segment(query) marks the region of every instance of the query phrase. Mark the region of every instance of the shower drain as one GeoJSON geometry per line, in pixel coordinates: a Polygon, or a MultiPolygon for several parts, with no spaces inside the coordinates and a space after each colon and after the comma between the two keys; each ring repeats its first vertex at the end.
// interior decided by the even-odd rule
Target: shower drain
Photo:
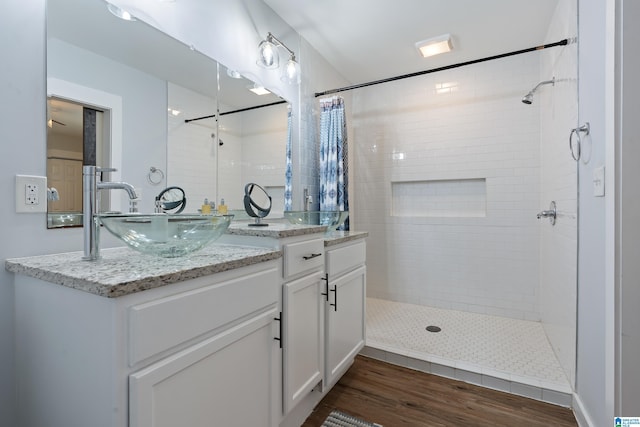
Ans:
{"type": "Polygon", "coordinates": [[[429,326],[427,326],[426,329],[427,331],[436,333],[441,331],[441,328],[437,326],[431,325],[429,326]]]}

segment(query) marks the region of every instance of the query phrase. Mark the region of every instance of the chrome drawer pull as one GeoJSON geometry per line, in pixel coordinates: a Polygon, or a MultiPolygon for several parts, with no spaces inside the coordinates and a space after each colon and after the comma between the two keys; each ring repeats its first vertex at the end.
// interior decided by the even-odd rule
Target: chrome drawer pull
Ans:
{"type": "Polygon", "coordinates": [[[322,256],[322,253],[312,253],[312,254],[307,256],[303,256],[304,261],[305,260],[309,260],[317,257],[322,256]]]}

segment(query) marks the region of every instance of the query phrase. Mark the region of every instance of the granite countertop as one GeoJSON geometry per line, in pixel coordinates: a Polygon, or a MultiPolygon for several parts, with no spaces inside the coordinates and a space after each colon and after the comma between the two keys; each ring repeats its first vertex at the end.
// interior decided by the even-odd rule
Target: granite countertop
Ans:
{"type": "Polygon", "coordinates": [[[118,297],[137,292],[250,265],[283,257],[281,251],[267,248],[213,244],[185,257],[171,258],[163,258],[145,255],[124,247],[101,250],[101,259],[94,261],[82,261],[83,252],[75,252],[20,258],[6,259],[5,268],[11,272],[28,276],[109,298],[118,297]]]}
{"type": "Polygon", "coordinates": [[[317,233],[325,233],[327,226],[311,225],[297,225],[280,222],[276,220],[270,222],[267,218],[264,222],[268,224],[267,226],[250,226],[251,222],[232,222],[225,234],[234,235],[261,237],[270,237],[278,239],[317,233]]]}
{"type": "Polygon", "coordinates": [[[325,234],[324,241],[324,246],[328,247],[340,244],[346,242],[354,240],[362,239],[368,237],[369,233],[368,232],[348,231],[334,231],[329,233],[325,234]]]}

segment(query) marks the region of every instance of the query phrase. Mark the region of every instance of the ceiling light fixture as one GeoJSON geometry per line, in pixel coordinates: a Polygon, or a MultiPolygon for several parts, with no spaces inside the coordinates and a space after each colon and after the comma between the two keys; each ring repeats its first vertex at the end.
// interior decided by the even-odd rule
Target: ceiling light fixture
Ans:
{"type": "Polygon", "coordinates": [[[248,87],[249,90],[257,95],[266,95],[271,93],[270,91],[264,88],[264,87],[257,84],[255,84],[248,87]]]}
{"type": "Polygon", "coordinates": [[[258,47],[258,57],[257,64],[262,67],[268,69],[275,69],[279,67],[279,56],[277,48],[279,46],[287,50],[290,56],[289,59],[285,65],[281,79],[283,81],[290,84],[298,84],[300,81],[300,66],[295,57],[295,53],[269,32],[266,39],[261,41],[258,47]]]}
{"type": "Polygon", "coordinates": [[[226,72],[229,77],[236,79],[241,79],[242,77],[242,76],[238,71],[230,69],[226,69],[228,70],[226,72]]]}
{"type": "Polygon", "coordinates": [[[128,21],[136,21],[135,17],[125,10],[119,7],[109,3],[107,6],[108,10],[115,16],[123,20],[128,21]]]}
{"type": "Polygon", "coordinates": [[[450,52],[453,48],[450,34],[447,34],[421,41],[416,43],[415,45],[421,55],[425,58],[443,53],[450,52]]]}

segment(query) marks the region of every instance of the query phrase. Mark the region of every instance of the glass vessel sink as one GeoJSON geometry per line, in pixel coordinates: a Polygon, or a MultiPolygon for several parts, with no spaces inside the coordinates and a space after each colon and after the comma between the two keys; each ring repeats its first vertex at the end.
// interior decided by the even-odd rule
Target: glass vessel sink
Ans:
{"type": "Polygon", "coordinates": [[[107,230],[124,242],[130,247],[142,253],[166,257],[178,257],[186,255],[201,249],[219,238],[227,229],[234,215],[167,214],[163,213],[151,214],[142,214],[130,213],[128,214],[101,214],[97,216],[107,230]]]}
{"type": "Polygon", "coordinates": [[[305,225],[324,225],[328,227],[327,232],[335,231],[348,218],[349,212],[347,211],[285,211],[284,215],[292,224],[305,225]]]}

